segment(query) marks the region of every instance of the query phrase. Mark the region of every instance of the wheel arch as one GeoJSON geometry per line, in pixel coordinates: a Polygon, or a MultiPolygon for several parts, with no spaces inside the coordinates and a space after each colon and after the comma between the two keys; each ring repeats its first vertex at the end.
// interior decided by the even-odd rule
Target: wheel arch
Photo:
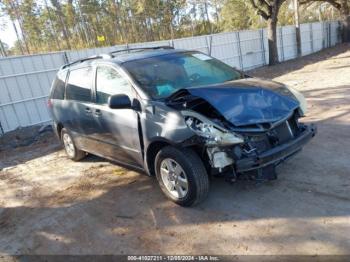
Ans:
{"type": "Polygon", "coordinates": [[[174,144],[165,139],[158,139],[153,141],[148,145],[146,152],[146,157],[145,161],[146,163],[148,174],[152,176],[155,176],[155,168],[154,161],[157,154],[161,149],[167,146],[172,145],[174,144]]]}
{"type": "Polygon", "coordinates": [[[64,128],[63,124],[59,122],[60,123],[56,123],[55,126],[55,130],[57,135],[60,140],[61,138],[61,133],[63,128],[64,128]]]}

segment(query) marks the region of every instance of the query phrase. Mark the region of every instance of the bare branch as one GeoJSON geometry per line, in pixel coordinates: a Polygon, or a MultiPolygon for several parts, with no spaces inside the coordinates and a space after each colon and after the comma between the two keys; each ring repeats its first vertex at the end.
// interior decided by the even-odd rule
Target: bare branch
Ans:
{"type": "MultiPolygon", "coordinates": [[[[256,4],[254,0],[250,0],[250,2],[254,9],[256,9],[257,14],[261,16],[266,20],[267,20],[271,17],[271,13],[267,14],[266,11],[265,11],[260,7],[256,4]]],[[[261,1],[259,0],[258,0],[259,2],[261,1]]]]}
{"type": "Polygon", "coordinates": [[[334,0],[302,0],[298,2],[302,5],[308,4],[314,2],[326,2],[330,4],[335,7],[335,8],[339,10],[340,9],[342,8],[341,4],[334,0]]]}

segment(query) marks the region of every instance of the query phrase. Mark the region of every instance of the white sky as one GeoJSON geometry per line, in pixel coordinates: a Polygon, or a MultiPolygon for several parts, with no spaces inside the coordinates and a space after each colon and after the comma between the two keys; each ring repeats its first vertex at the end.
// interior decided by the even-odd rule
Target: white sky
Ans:
{"type": "Polygon", "coordinates": [[[0,31],[0,37],[1,41],[9,45],[9,47],[11,47],[13,46],[15,41],[16,41],[16,35],[11,23],[11,22],[8,17],[4,17],[0,18],[0,24],[5,24],[5,28],[2,28],[4,29],[0,31]]]}

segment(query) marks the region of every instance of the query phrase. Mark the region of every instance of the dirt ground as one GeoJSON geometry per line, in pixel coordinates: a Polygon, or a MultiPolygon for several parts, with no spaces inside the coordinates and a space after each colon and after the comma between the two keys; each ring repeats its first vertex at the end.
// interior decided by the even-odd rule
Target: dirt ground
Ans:
{"type": "Polygon", "coordinates": [[[306,146],[302,152],[279,167],[279,180],[261,184],[241,181],[231,185],[218,178],[212,180],[210,195],[204,203],[193,208],[182,208],[165,199],[159,188],[155,179],[120,167],[93,155],[78,163],[68,160],[60,146],[49,132],[44,133],[32,144],[0,151],[0,254],[205,254],[313,254],[350,254],[350,45],[341,45],[301,59],[254,71],[253,75],[278,80],[296,88],[304,93],[309,103],[308,117],[303,121],[317,123],[319,132],[312,142],[306,146]]]}

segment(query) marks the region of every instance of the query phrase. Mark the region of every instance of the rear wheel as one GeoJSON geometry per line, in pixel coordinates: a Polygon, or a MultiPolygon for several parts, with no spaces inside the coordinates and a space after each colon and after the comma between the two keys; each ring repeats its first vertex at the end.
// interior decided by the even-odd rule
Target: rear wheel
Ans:
{"type": "Polygon", "coordinates": [[[71,160],[78,161],[82,159],[86,156],[86,153],[84,151],[80,150],[75,146],[74,141],[72,137],[64,127],[61,132],[61,139],[65,149],[67,155],[71,160]]]}
{"type": "Polygon", "coordinates": [[[156,173],[157,179],[162,190],[166,195],[169,198],[176,203],[182,206],[189,206],[197,204],[204,200],[208,194],[209,190],[209,179],[205,168],[199,156],[191,149],[181,149],[181,151],[175,147],[167,146],[160,150],[156,157],[155,161],[156,173]]]}

